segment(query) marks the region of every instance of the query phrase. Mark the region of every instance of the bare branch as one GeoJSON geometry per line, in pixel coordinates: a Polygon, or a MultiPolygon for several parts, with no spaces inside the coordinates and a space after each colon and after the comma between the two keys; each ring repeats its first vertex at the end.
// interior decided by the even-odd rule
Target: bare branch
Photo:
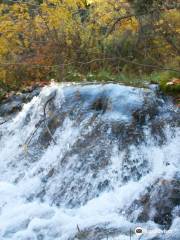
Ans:
{"type": "MultiPolygon", "coordinates": [[[[145,15],[145,13],[139,14],[135,14],[135,13],[122,16],[121,16],[116,19],[115,20],[111,27],[110,28],[106,35],[106,37],[111,34],[114,30],[116,25],[122,21],[125,20],[130,19],[134,17],[136,18],[152,14],[154,11],[155,10],[150,10],[152,11],[148,11],[145,15]]],[[[158,10],[162,12],[162,11],[166,11],[175,9],[179,9],[180,8],[180,4],[176,3],[178,4],[172,4],[170,5],[166,4],[163,8],[159,9],[158,10]]]]}
{"type": "Polygon", "coordinates": [[[0,122],[0,125],[2,125],[11,120],[10,118],[8,119],[7,119],[2,122],[0,122]]]}

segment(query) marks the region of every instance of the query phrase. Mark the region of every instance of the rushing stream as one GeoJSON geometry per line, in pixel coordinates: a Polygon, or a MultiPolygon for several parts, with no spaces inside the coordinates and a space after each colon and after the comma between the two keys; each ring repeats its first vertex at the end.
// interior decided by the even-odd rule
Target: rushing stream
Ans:
{"type": "Polygon", "coordinates": [[[4,122],[0,127],[0,240],[10,239],[15,240],[73,240],[77,239],[92,240],[110,239],[121,240],[130,240],[130,230],[132,230],[131,239],[139,239],[133,232],[136,227],[141,226],[144,232],[141,239],[167,240],[180,240],[180,150],[179,111],[171,101],[159,93],[157,89],[153,87],[148,89],[136,88],[114,84],[90,84],[86,85],[68,84],[61,85],[52,84],[43,89],[28,100],[19,111],[3,112],[8,106],[14,104],[13,100],[0,106],[0,123],[4,122]]]}

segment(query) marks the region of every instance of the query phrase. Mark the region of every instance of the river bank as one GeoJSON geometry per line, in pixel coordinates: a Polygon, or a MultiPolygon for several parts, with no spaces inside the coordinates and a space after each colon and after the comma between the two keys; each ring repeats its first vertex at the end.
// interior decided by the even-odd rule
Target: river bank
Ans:
{"type": "MultiPolygon", "coordinates": [[[[90,82],[93,83],[109,83],[107,82],[116,83],[120,83],[124,85],[136,87],[140,87],[147,88],[151,84],[156,84],[160,91],[166,95],[171,96],[176,105],[180,106],[180,79],[177,74],[172,73],[168,72],[155,73],[150,75],[145,75],[141,76],[120,74],[114,74],[108,71],[103,70],[95,73],[82,74],[77,72],[72,72],[71,74],[67,75],[66,82],[72,83],[73,82],[85,84],[90,82]]],[[[19,104],[18,101],[26,102],[30,100],[30,96],[33,96],[32,92],[37,89],[36,94],[43,87],[50,84],[50,81],[37,81],[35,82],[28,82],[21,85],[11,87],[10,85],[5,88],[0,87],[0,104],[13,99],[19,104]]],[[[54,82],[54,79],[50,80],[54,82]]]]}

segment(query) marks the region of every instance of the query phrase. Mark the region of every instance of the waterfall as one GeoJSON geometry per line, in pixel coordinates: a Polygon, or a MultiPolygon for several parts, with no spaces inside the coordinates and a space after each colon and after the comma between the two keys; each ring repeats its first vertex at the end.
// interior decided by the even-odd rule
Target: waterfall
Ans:
{"type": "MultiPolygon", "coordinates": [[[[21,110],[7,115],[1,114],[0,121],[5,123],[0,125],[0,239],[25,240],[64,240],[83,239],[90,240],[111,239],[126,240],[130,239],[129,233],[132,229],[132,239],[139,239],[134,233],[134,229],[139,226],[143,228],[143,239],[163,240],[166,233],[166,239],[180,240],[180,151],[179,110],[170,99],[164,96],[155,88],[137,88],[115,84],[53,84],[46,86],[28,102],[24,103],[21,110]]],[[[3,103],[0,112],[4,108],[3,103]]]]}

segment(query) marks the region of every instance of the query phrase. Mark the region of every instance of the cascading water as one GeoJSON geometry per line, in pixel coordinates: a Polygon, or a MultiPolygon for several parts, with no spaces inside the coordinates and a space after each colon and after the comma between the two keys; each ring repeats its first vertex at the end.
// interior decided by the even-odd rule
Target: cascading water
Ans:
{"type": "MultiPolygon", "coordinates": [[[[0,126],[0,239],[27,240],[49,240],[56,239],[63,240],[84,239],[88,240],[107,239],[130,240],[129,232],[139,226],[145,230],[142,239],[159,239],[180,240],[180,149],[178,145],[180,141],[180,135],[178,118],[179,111],[170,100],[164,98],[154,89],[135,88],[116,84],[91,84],[87,85],[67,84],[62,85],[52,84],[41,90],[40,94],[24,105],[19,113],[1,117],[1,121],[9,120],[0,126]]],[[[136,235],[132,233],[132,239],[139,239],[136,235]]]]}

